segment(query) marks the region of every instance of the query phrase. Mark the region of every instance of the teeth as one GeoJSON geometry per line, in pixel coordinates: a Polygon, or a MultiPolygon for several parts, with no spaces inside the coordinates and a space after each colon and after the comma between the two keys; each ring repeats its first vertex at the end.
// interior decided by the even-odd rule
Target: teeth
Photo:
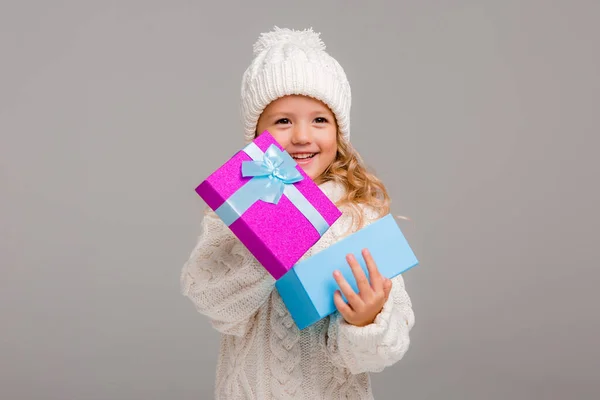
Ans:
{"type": "Polygon", "coordinates": [[[293,155],[293,158],[296,159],[305,159],[313,157],[316,153],[309,153],[305,154],[297,154],[293,155]]]}

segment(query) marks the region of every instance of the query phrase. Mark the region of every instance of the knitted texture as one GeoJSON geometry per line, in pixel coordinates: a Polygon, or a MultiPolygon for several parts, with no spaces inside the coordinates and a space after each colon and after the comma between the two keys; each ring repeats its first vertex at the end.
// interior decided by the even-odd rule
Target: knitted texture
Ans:
{"type": "MultiPolygon", "coordinates": [[[[371,325],[358,327],[346,323],[338,312],[301,331],[297,327],[277,291],[273,279],[214,213],[204,216],[202,233],[181,274],[181,292],[192,301],[198,311],[207,317],[215,329],[222,333],[216,375],[215,398],[231,400],[261,399],[373,399],[369,372],[378,372],[400,360],[409,348],[409,333],[415,322],[412,306],[401,275],[394,278],[391,293],[381,312],[371,325]]],[[[351,215],[343,208],[344,214],[302,258],[310,257],[344,237],[351,226],[351,215]]],[[[331,200],[338,201],[342,193],[339,185],[328,182],[319,186],[331,200]]],[[[374,221],[374,214],[365,209],[367,224],[374,221]]]]}
{"type": "Polygon", "coordinates": [[[335,116],[341,133],[348,140],[350,135],[351,90],[345,72],[339,63],[325,51],[325,45],[320,38],[319,34],[310,29],[299,31],[275,27],[273,31],[262,34],[253,47],[254,57],[243,75],[241,91],[241,112],[246,142],[253,140],[258,120],[262,112],[272,101],[287,95],[306,95],[322,101],[331,109],[335,116]]]}

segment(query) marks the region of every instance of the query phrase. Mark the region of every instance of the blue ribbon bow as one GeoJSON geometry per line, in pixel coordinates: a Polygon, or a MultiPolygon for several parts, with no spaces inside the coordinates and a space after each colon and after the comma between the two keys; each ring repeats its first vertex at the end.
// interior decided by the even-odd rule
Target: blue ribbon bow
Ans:
{"type": "Polygon", "coordinates": [[[303,177],[300,172],[296,169],[296,164],[289,154],[283,152],[274,145],[271,145],[264,154],[262,160],[246,161],[242,162],[242,175],[245,177],[253,177],[262,181],[264,186],[259,191],[259,199],[273,204],[277,204],[284,192],[285,186],[291,184],[301,181],[303,177]]]}

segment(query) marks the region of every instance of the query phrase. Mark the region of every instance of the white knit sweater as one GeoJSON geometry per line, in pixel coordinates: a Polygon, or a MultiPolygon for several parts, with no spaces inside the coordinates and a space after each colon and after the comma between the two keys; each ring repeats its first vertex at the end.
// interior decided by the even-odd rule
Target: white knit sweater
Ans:
{"type": "MultiPolygon", "coordinates": [[[[202,221],[202,233],[181,274],[182,293],[194,303],[197,310],[208,318],[215,329],[222,333],[216,376],[215,398],[231,400],[310,399],[373,399],[369,372],[378,372],[400,360],[409,348],[409,332],[414,324],[414,312],[401,275],[393,279],[392,291],[382,311],[371,325],[358,327],[346,323],[338,312],[299,332],[274,286],[276,282],[214,213],[210,212],[202,221]]],[[[344,236],[351,225],[349,213],[342,209],[343,215],[303,257],[308,257],[327,247],[344,236]]],[[[340,185],[329,182],[320,186],[330,199],[337,201],[342,193],[340,185]]],[[[373,222],[372,213],[366,213],[368,223],[373,222]]]]}

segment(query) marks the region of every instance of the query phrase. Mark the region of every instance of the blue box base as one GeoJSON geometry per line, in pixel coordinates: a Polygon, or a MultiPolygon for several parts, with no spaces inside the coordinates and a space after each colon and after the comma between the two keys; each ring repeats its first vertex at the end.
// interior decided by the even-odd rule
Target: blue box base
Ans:
{"type": "Polygon", "coordinates": [[[337,311],[333,299],[334,292],[340,288],[333,277],[334,270],[339,270],[355,292],[359,292],[351,269],[346,260],[346,254],[353,254],[361,266],[367,277],[370,276],[361,252],[365,248],[369,249],[382,276],[390,279],[418,265],[418,261],[392,215],[388,215],[376,221],[305,260],[298,263],[276,282],[276,287],[298,328],[302,330],[323,318],[337,311]]]}

